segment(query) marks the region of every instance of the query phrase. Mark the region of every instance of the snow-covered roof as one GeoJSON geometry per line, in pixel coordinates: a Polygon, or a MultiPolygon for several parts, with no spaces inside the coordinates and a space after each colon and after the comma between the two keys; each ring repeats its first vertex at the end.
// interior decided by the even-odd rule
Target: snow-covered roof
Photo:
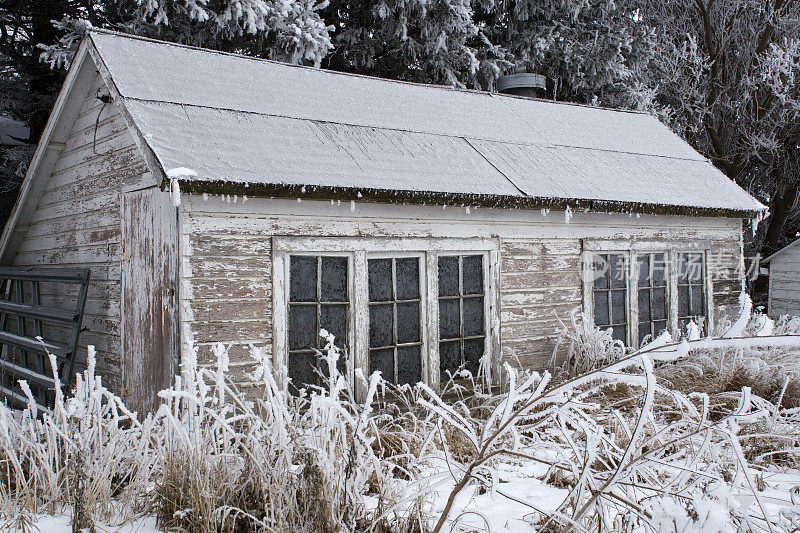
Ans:
{"type": "Polygon", "coordinates": [[[766,264],[776,257],[782,255],[789,250],[797,246],[800,246],[800,238],[799,238],[770,255],[762,260],[761,259],[761,264],[766,264]]]}
{"type": "Polygon", "coordinates": [[[292,65],[95,30],[89,35],[129,114],[164,171],[181,166],[197,171],[192,183],[242,183],[251,186],[305,187],[499,197],[520,200],[541,199],[588,201],[748,213],[764,208],[652,115],[389,80],[292,65]]]}

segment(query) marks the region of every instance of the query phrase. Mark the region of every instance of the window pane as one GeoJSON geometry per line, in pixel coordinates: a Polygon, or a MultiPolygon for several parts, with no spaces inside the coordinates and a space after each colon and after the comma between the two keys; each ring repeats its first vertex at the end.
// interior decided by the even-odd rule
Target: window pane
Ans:
{"type": "Polygon", "coordinates": [[[440,342],[440,380],[445,381],[449,378],[447,371],[454,373],[457,371],[461,363],[461,341],[456,341],[444,342],[440,342]]]}
{"type": "Polygon", "coordinates": [[[445,256],[438,258],[438,280],[439,296],[455,296],[459,295],[459,260],[457,256],[445,256]]]}
{"type": "Polygon", "coordinates": [[[483,294],[483,256],[478,255],[466,256],[463,259],[463,283],[462,281],[463,294],[483,294]]]}
{"type": "Polygon", "coordinates": [[[651,286],[666,286],[666,270],[667,266],[664,253],[660,253],[652,255],[653,269],[651,286]]]}
{"type": "Polygon", "coordinates": [[[638,280],[640,287],[645,287],[650,286],[650,255],[640,255],[637,260],[637,264],[638,280]]]}
{"type": "Polygon", "coordinates": [[[613,326],[612,337],[616,340],[626,343],[626,325],[613,326]]]}
{"type": "Polygon", "coordinates": [[[370,350],[370,374],[376,371],[381,371],[384,379],[390,382],[394,382],[394,348],[387,348],[389,349],[370,350]]]}
{"type": "Polygon", "coordinates": [[[661,320],[663,321],[658,321],[654,322],[654,328],[653,326],[654,334],[656,336],[660,335],[663,331],[667,329],[667,325],[666,321],[661,320]]]}
{"type": "Polygon", "coordinates": [[[290,256],[290,301],[295,302],[312,302],[317,301],[317,257],[295,256],[290,256]]]}
{"type": "Polygon", "coordinates": [[[483,297],[463,298],[463,315],[464,325],[463,323],[464,336],[475,336],[484,334],[484,318],[483,297]]]}
{"type": "Polygon", "coordinates": [[[314,368],[319,366],[317,355],[313,352],[291,352],[288,357],[288,371],[292,386],[291,388],[293,393],[298,389],[318,383],[318,377],[314,370],[314,368]]]}
{"type": "Polygon", "coordinates": [[[703,258],[702,254],[696,253],[690,254],[683,254],[683,269],[685,273],[683,277],[684,281],[698,284],[702,282],[703,272],[703,258]]]}
{"type": "Polygon", "coordinates": [[[650,312],[650,289],[644,289],[639,291],[638,305],[639,309],[639,321],[648,321],[652,318],[650,312]]]}
{"type": "Polygon", "coordinates": [[[335,344],[341,348],[347,345],[347,305],[322,305],[320,311],[320,328],[324,328],[335,336],[335,344]]]}
{"type": "Polygon", "coordinates": [[[666,289],[663,288],[659,289],[653,289],[653,301],[652,318],[655,320],[661,320],[666,319],[667,315],[666,304],[666,289]]]}
{"type": "Polygon", "coordinates": [[[640,345],[646,336],[651,334],[650,328],[651,324],[650,322],[639,322],[639,334],[638,338],[640,345]]]}
{"type": "Polygon", "coordinates": [[[691,297],[690,314],[693,316],[704,315],[703,307],[702,286],[695,285],[691,287],[691,297]]]}
{"type": "Polygon", "coordinates": [[[611,292],[612,320],[614,324],[622,324],[626,323],[626,304],[625,300],[626,290],[613,290],[611,292]]]}
{"type": "Polygon", "coordinates": [[[594,284],[594,289],[607,289],[609,286],[609,274],[608,255],[595,255],[592,259],[592,271],[595,275],[594,284]]]}
{"type": "Polygon", "coordinates": [[[439,300],[439,322],[440,338],[445,339],[460,338],[460,320],[459,299],[451,299],[449,300],[439,300]]]}
{"type": "Polygon", "coordinates": [[[483,338],[478,339],[464,340],[464,355],[467,371],[468,369],[474,376],[478,374],[480,359],[483,355],[485,350],[485,342],[483,338]]]}
{"type": "Polygon", "coordinates": [[[396,260],[396,276],[397,294],[396,298],[400,300],[420,299],[420,290],[419,267],[420,262],[418,258],[401,258],[396,260]]]}
{"type": "Polygon", "coordinates": [[[320,284],[321,286],[321,301],[326,302],[343,302],[347,301],[347,257],[321,257],[322,268],[320,284]]]}
{"type": "Polygon", "coordinates": [[[595,324],[599,327],[609,325],[608,293],[604,291],[594,293],[594,318],[595,324]]]}
{"type": "Polygon", "coordinates": [[[678,292],[679,316],[685,317],[690,315],[689,296],[689,287],[685,285],[678,285],[678,292]]]}
{"type": "Polygon", "coordinates": [[[403,343],[420,342],[420,302],[397,303],[397,343],[403,343]]]}
{"type": "Polygon", "coordinates": [[[316,340],[318,332],[316,321],[317,317],[317,309],[316,305],[289,305],[289,350],[304,349],[318,346],[316,340]]]}
{"type": "Polygon", "coordinates": [[[625,267],[625,257],[620,254],[609,254],[609,266],[610,284],[611,288],[625,288],[626,286],[627,273],[625,267]]]}
{"type": "Polygon", "coordinates": [[[417,345],[415,346],[397,347],[397,359],[398,375],[397,384],[400,385],[408,383],[413,385],[421,380],[421,346],[417,345]]]}
{"type": "Polygon", "coordinates": [[[371,302],[392,300],[392,259],[370,259],[368,262],[368,285],[369,299],[371,302]]]}
{"type": "Polygon", "coordinates": [[[369,321],[370,347],[376,347],[389,346],[393,345],[393,304],[382,304],[378,305],[369,305],[369,321]]]}

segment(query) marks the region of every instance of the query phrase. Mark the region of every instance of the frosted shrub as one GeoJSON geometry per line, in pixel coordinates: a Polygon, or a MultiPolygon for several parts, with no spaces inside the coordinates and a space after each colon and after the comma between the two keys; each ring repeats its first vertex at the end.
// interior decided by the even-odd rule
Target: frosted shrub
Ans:
{"type": "Polygon", "coordinates": [[[620,359],[625,354],[625,348],[623,342],[613,339],[611,328],[604,330],[595,326],[583,313],[573,310],[570,315],[570,324],[566,325],[562,323],[562,329],[552,355],[551,364],[556,378],[575,376],[597,368],[620,359]]]}
{"type": "Polygon", "coordinates": [[[258,366],[255,374],[260,394],[249,401],[227,381],[227,353],[221,344],[215,348],[218,361],[216,371],[199,368],[192,356],[185,362],[181,378],[173,389],[162,393],[166,401],[159,412],[163,427],[162,480],[157,490],[157,505],[161,522],[167,527],[182,527],[197,531],[238,530],[319,531],[352,531],[363,517],[362,499],[369,480],[381,480],[387,470],[371,449],[374,428],[370,423],[371,403],[380,382],[377,377],[369,384],[366,403],[356,404],[351,386],[337,370],[338,349],[334,345],[332,336],[323,331],[327,341],[324,362],[327,372],[324,386],[305,392],[299,397],[291,397],[276,383],[267,357],[258,349],[252,350],[258,366]]]}
{"type": "MultiPolygon", "coordinates": [[[[22,386],[29,400],[27,409],[15,413],[0,404],[0,481],[0,512],[13,517],[24,511],[53,513],[62,512],[75,504],[77,497],[87,513],[109,517],[116,516],[120,508],[137,509],[139,495],[144,491],[155,461],[152,452],[152,419],[140,423],[136,416],[127,410],[123,402],[104,387],[100,377],[95,375],[95,350],[90,346],[87,361],[87,370],[78,376],[72,397],[64,399],[58,386],[53,412],[40,413],[27,385],[22,386]],[[80,469],[85,480],[83,494],[74,494],[77,484],[73,481],[76,458],[81,465],[80,469]]],[[[51,368],[57,368],[55,358],[51,355],[51,368]]]]}

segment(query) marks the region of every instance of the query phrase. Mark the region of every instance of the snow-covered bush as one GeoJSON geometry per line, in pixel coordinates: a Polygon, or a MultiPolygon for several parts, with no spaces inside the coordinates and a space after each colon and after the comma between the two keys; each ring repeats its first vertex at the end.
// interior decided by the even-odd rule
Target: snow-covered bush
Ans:
{"type": "Polygon", "coordinates": [[[622,342],[613,338],[611,328],[605,329],[597,328],[587,316],[576,309],[571,312],[569,325],[562,322],[562,329],[553,352],[551,360],[554,375],[557,379],[573,377],[582,374],[618,360],[625,354],[625,347],[622,342]]]}

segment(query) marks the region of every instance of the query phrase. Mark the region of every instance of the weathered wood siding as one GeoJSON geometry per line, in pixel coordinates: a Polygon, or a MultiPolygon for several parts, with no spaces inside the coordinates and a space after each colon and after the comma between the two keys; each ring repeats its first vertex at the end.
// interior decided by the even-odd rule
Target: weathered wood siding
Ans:
{"type": "Polygon", "coordinates": [[[787,314],[800,317],[800,246],[791,246],[769,262],[769,294],[768,311],[771,316],[777,317],[787,314]]]}
{"type": "MultiPolygon", "coordinates": [[[[89,89],[80,101],[68,105],[80,105],[80,111],[49,178],[12,263],[21,266],[36,265],[90,268],[91,278],[83,323],[76,371],[81,371],[88,343],[97,347],[97,370],[103,374],[105,383],[116,390],[121,390],[121,263],[123,258],[121,248],[121,191],[148,181],[149,177],[145,162],[140,155],[116,105],[102,103],[95,95],[107,92],[99,75],[95,75],[89,89]]],[[[75,296],[62,287],[47,288],[42,303],[57,302],[62,305],[75,296]]],[[[58,339],[59,332],[50,332],[58,339]]]]}
{"type": "Polygon", "coordinates": [[[550,358],[560,318],[567,321],[571,310],[582,305],[580,266],[582,239],[626,239],[664,243],[665,250],[693,240],[711,241],[716,262],[729,270],[713,287],[716,319],[734,315],[741,284],[738,268],[741,258],[740,221],[728,219],[578,213],[566,224],[563,213],[553,212],[545,216],[538,211],[474,209],[468,214],[464,207],[405,206],[357,203],[352,211],[349,202],[292,201],[184,195],[179,225],[181,236],[181,310],[185,333],[198,346],[200,363],[213,364],[211,348],[216,341],[230,345],[231,367],[243,384],[252,366],[247,350],[250,343],[271,350],[271,237],[283,236],[391,238],[499,238],[501,261],[501,343],[504,356],[525,365],[541,366],[550,358]]]}

